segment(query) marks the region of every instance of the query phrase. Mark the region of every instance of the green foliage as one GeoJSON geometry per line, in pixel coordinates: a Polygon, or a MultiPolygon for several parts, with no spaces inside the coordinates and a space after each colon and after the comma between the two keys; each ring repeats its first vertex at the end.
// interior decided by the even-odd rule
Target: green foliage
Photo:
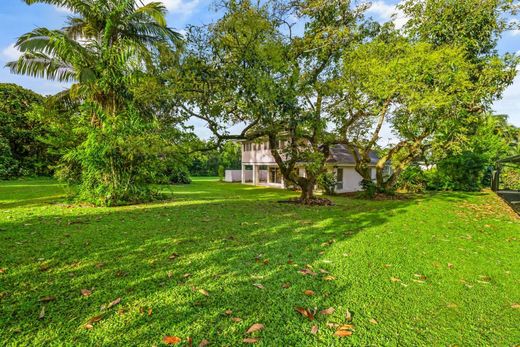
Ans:
{"type": "Polygon", "coordinates": [[[170,161],[170,165],[168,165],[164,171],[164,174],[166,178],[166,183],[181,184],[189,184],[193,181],[190,177],[189,170],[184,165],[180,164],[176,161],[170,161]]]}
{"type": "Polygon", "coordinates": [[[317,181],[318,185],[318,187],[324,191],[326,195],[327,195],[331,196],[335,194],[337,183],[336,175],[334,173],[330,172],[327,172],[320,174],[317,181]]]}
{"type": "Polygon", "coordinates": [[[501,180],[501,185],[500,189],[509,190],[516,190],[520,191],[520,168],[518,167],[504,167],[501,171],[500,182],[501,180]]]}
{"type": "MultiPolygon", "coordinates": [[[[63,29],[53,30],[38,28],[21,36],[15,46],[23,53],[18,60],[7,64],[13,73],[62,81],[75,82],[70,89],[57,97],[82,105],[76,109],[71,109],[64,116],[75,120],[72,128],[66,127],[65,136],[52,134],[44,141],[67,144],[59,150],[64,152],[57,174],[70,182],[79,182],[79,199],[99,205],[115,205],[149,200],[156,197],[147,185],[160,176],[160,152],[167,148],[160,135],[169,140],[178,133],[174,123],[178,120],[169,116],[169,112],[162,112],[171,105],[164,103],[165,97],[162,92],[149,101],[135,97],[141,83],[147,87],[155,85],[150,91],[159,90],[160,80],[158,76],[162,62],[159,58],[166,48],[174,50],[181,36],[166,25],[166,8],[159,1],[146,4],[136,0],[108,0],[100,2],[80,2],[72,0],[34,0],[27,3],[45,3],[67,8],[73,13],[63,29]]],[[[51,123],[50,127],[64,123],[57,121],[51,123]]],[[[36,110],[36,114],[40,116],[46,111],[36,110]]],[[[56,114],[56,109],[51,109],[52,114],[56,114]]]]}
{"type": "Polygon", "coordinates": [[[396,185],[398,189],[404,191],[412,193],[421,193],[425,191],[427,187],[428,183],[425,173],[419,165],[410,165],[402,172],[396,185]]]}
{"type": "Polygon", "coordinates": [[[13,84],[0,84],[0,145],[2,148],[0,151],[1,170],[0,178],[7,179],[27,175],[49,175],[51,171],[49,167],[55,159],[47,153],[47,146],[39,141],[40,137],[45,136],[45,130],[44,126],[41,122],[30,117],[30,112],[33,106],[43,103],[44,98],[36,93],[13,84]]]}
{"type": "Polygon", "coordinates": [[[188,161],[188,168],[191,175],[196,176],[214,176],[223,177],[225,170],[241,169],[241,146],[234,142],[227,142],[222,146],[220,148],[208,151],[203,149],[213,146],[211,143],[198,140],[193,140],[191,146],[195,149],[199,148],[202,151],[196,151],[189,156],[188,161]],[[223,172],[219,172],[222,166],[223,172]]]}

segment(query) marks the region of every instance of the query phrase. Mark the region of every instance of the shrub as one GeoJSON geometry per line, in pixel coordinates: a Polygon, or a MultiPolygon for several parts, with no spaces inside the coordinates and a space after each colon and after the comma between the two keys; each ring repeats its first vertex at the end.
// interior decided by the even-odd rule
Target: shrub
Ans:
{"type": "Polygon", "coordinates": [[[420,193],[425,191],[427,187],[427,180],[424,171],[417,165],[411,165],[404,170],[400,175],[399,180],[397,184],[397,188],[408,192],[415,193],[420,193]]]}
{"type": "Polygon", "coordinates": [[[335,174],[330,172],[328,172],[321,174],[318,178],[318,187],[324,191],[326,195],[330,196],[335,194],[337,183],[336,175],[335,174]]]}
{"type": "Polygon", "coordinates": [[[377,192],[377,187],[375,183],[371,180],[363,179],[360,184],[363,190],[364,195],[369,198],[373,198],[376,196],[377,192]]]}

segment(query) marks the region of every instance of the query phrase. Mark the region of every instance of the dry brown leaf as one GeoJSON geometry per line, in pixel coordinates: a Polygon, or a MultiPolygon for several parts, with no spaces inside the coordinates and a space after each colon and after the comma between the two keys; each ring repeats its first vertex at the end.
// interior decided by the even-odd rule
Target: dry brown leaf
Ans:
{"type": "Polygon", "coordinates": [[[57,299],[53,296],[48,296],[40,298],[40,300],[38,301],[43,302],[49,302],[54,301],[57,299]]]}
{"type": "Polygon", "coordinates": [[[103,315],[99,315],[97,316],[92,317],[88,320],[87,324],[90,324],[98,322],[102,320],[103,319],[103,315]]]}
{"type": "Polygon", "coordinates": [[[85,324],[84,328],[89,330],[93,329],[93,325],[89,323],[88,323],[86,324],[85,324]]]}
{"type": "Polygon", "coordinates": [[[329,274],[330,272],[326,270],[322,269],[320,269],[320,272],[323,274],[329,274]]]}
{"type": "Polygon", "coordinates": [[[314,320],[314,316],[312,312],[309,310],[302,307],[296,307],[295,310],[305,317],[309,318],[310,320],[314,320]]]}
{"type": "Polygon", "coordinates": [[[337,330],[335,333],[336,336],[341,337],[347,337],[352,335],[353,333],[352,331],[348,330],[337,330]]]}
{"type": "Polygon", "coordinates": [[[198,347],[207,347],[205,346],[209,345],[209,341],[205,339],[204,339],[199,343],[198,347]]]}
{"type": "Polygon", "coordinates": [[[352,315],[351,313],[347,308],[345,316],[346,321],[350,322],[351,320],[352,322],[352,315]]]}
{"type": "Polygon", "coordinates": [[[232,317],[231,320],[235,322],[237,322],[237,323],[242,321],[242,319],[238,317],[232,317]]]}
{"type": "Polygon", "coordinates": [[[186,273],[185,274],[184,273],[182,277],[184,278],[187,278],[191,276],[191,274],[190,273],[186,273]]]}
{"type": "Polygon", "coordinates": [[[424,275],[420,274],[414,274],[414,278],[415,277],[422,281],[424,281],[428,278],[424,275]]]}
{"type": "Polygon", "coordinates": [[[243,342],[249,344],[253,344],[258,342],[258,339],[256,338],[247,338],[243,339],[243,342]]]}
{"type": "Polygon", "coordinates": [[[336,310],[332,307],[327,308],[329,309],[322,310],[321,309],[320,314],[325,315],[330,315],[334,313],[335,311],[336,310]]]}
{"type": "Polygon", "coordinates": [[[345,325],[341,325],[338,329],[339,330],[353,330],[354,326],[351,324],[343,324],[345,325]]]}
{"type": "Polygon", "coordinates": [[[168,278],[172,278],[173,276],[173,272],[172,271],[168,271],[167,274],[168,278]]]}
{"type": "Polygon", "coordinates": [[[323,279],[326,281],[332,281],[336,279],[334,276],[328,275],[329,276],[325,276],[323,279]]]}
{"type": "Polygon", "coordinates": [[[312,296],[315,295],[315,292],[311,290],[306,290],[305,289],[304,294],[308,296],[312,296]]]}
{"type": "Polygon", "coordinates": [[[327,327],[331,328],[335,328],[339,327],[339,324],[335,323],[328,322],[327,324],[326,322],[327,327]]]}
{"type": "Polygon", "coordinates": [[[170,345],[177,344],[183,341],[182,340],[182,339],[176,336],[164,336],[162,340],[163,342],[164,343],[170,345]]]}
{"type": "Polygon", "coordinates": [[[400,282],[401,280],[400,279],[395,277],[391,277],[390,280],[393,282],[400,282]]]}
{"type": "Polygon", "coordinates": [[[248,334],[250,334],[254,332],[259,331],[263,329],[264,329],[264,325],[260,323],[255,323],[245,332],[248,334]]]}
{"type": "Polygon", "coordinates": [[[4,274],[6,271],[4,268],[0,268],[0,274],[4,274]]]}
{"type": "Polygon", "coordinates": [[[45,306],[42,306],[42,308],[39,314],[39,317],[37,318],[42,319],[45,317],[45,306]]]}
{"type": "Polygon", "coordinates": [[[318,274],[316,273],[311,270],[307,268],[304,269],[302,269],[298,271],[304,275],[310,275],[314,276],[318,274]]]}
{"type": "Polygon", "coordinates": [[[107,309],[111,309],[110,308],[115,306],[119,304],[121,302],[121,298],[119,297],[117,298],[113,301],[108,304],[107,309]]]}
{"type": "Polygon", "coordinates": [[[152,308],[149,308],[148,311],[148,316],[151,316],[153,312],[152,308]]]}
{"type": "Polygon", "coordinates": [[[294,261],[293,260],[289,260],[288,259],[287,264],[291,264],[289,265],[294,264],[294,261]]]}
{"type": "Polygon", "coordinates": [[[282,286],[282,288],[286,289],[290,287],[292,285],[289,283],[284,283],[282,286]]]}
{"type": "Polygon", "coordinates": [[[311,329],[311,334],[316,335],[318,331],[318,327],[317,325],[313,325],[311,329]]]}
{"type": "Polygon", "coordinates": [[[265,288],[262,284],[258,283],[256,283],[252,285],[260,289],[264,289],[265,288]]]}
{"type": "Polygon", "coordinates": [[[209,292],[204,289],[200,289],[197,291],[203,295],[208,296],[209,296],[209,292]]]}
{"type": "Polygon", "coordinates": [[[268,260],[270,259],[264,259],[263,263],[264,265],[268,265],[270,261],[268,260]]]}
{"type": "Polygon", "coordinates": [[[511,308],[516,309],[520,309],[520,304],[516,303],[514,304],[513,305],[512,303],[511,308]]]}
{"type": "Polygon", "coordinates": [[[229,309],[225,311],[225,312],[226,315],[230,315],[234,312],[233,311],[229,309]]]}
{"type": "Polygon", "coordinates": [[[87,297],[91,295],[92,293],[92,291],[87,289],[81,289],[81,295],[85,297],[87,297]]]}
{"type": "Polygon", "coordinates": [[[447,265],[449,269],[450,267],[450,269],[454,267],[455,266],[451,263],[448,263],[447,265]]]}
{"type": "Polygon", "coordinates": [[[193,345],[193,339],[191,337],[187,337],[187,341],[188,347],[192,347],[193,345]]]}
{"type": "Polygon", "coordinates": [[[175,253],[172,253],[168,258],[171,260],[173,260],[177,258],[178,256],[179,258],[179,254],[175,253]]]}
{"type": "Polygon", "coordinates": [[[379,324],[378,323],[378,321],[376,319],[372,318],[369,322],[375,325],[379,324]]]}

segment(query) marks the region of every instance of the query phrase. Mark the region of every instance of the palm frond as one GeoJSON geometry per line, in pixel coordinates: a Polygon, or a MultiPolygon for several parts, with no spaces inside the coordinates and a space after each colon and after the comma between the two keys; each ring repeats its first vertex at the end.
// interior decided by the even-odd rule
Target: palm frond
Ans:
{"type": "Polygon", "coordinates": [[[24,52],[17,61],[8,62],[6,65],[12,73],[25,75],[35,77],[45,78],[62,82],[70,82],[76,80],[76,75],[74,67],[68,63],[63,61],[58,58],[50,56],[40,52],[24,52]]]}

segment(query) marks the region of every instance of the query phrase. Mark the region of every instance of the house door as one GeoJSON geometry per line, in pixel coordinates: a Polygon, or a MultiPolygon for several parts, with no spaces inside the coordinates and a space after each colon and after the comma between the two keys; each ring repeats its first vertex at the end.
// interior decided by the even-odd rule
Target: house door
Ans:
{"type": "Polygon", "coordinates": [[[342,168],[337,168],[336,171],[336,190],[339,191],[343,190],[343,181],[344,173],[342,168]]]}

